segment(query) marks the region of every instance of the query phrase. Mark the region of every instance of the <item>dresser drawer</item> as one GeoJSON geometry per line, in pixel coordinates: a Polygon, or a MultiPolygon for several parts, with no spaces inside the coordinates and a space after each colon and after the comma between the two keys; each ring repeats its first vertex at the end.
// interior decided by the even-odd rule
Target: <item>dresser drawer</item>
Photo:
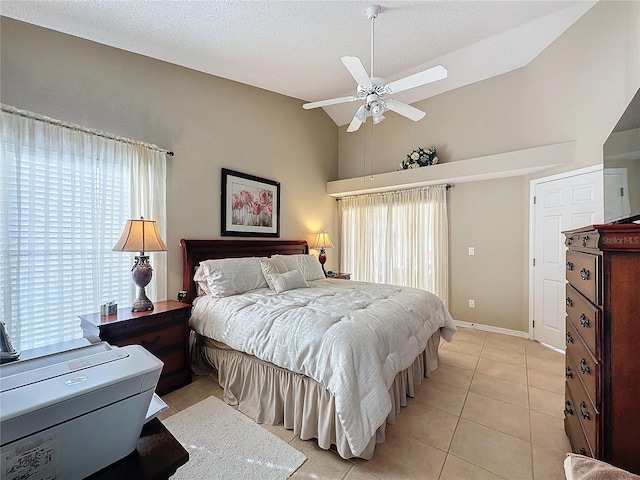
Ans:
{"type": "Polygon", "coordinates": [[[596,231],[589,231],[585,232],[573,233],[565,238],[565,245],[568,247],[580,248],[596,250],[598,249],[599,233],[596,231]]]}
{"type": "Polygon", "coordinates": [[[119,346],[138,344],[144,347],[153,354],[176,345],[183,346],[186,340],[186,326],[183,322],[169,327],[157,330],[153,330],[137,335],[128,336],[122,339],[116,339],[115,344],[119,346]]]}
{"type": "Polygon", "coordinates": [[[185,350],[178,350],[175,351],[158,355],[157,356],[164,364],[162,371],[162,376],[184,370],[188,370],[187,359],[187,355],[185,350]]]}
{"type": "Polygon", "coordinates": [[[573,362],[574,376],[580,379],[583,384],[587,394],[594,405],[598,406],[598,399],[596,395],[597,389],[599,385],[600,367],[599,363],[594,359],[591,353],[587,348],[580,337],[576,332],[575,328],[571,322],[567,318],[566,325],[566,330],[567,358],[573,362]]]}
{"type": "Polygon", "coordinates": [[[578,381],[571,382],[569,381],[565,383],[570,393],[569,397],[572,403],[574,415],[578,420],[585,437],[590,448],[590,451],[596,453],[598,448],[596,441],[597,437],[597,426],[599,419],[599,413],[594,407],[582,384],[578,381]]]}
{"type": "Polygon", "coordinates": [[[569,438],[572,450],[575,453],[592,457],[594,456],[590,446],[586,438],[578,417],[579,412],[575,405],[570,393],[568,385],[566,385],[565,388],[565,421],[564,419],[566,433],[569,438]]]}
{"type": "Polygon", "coordinates": [[[586,253],[577,252],[569,250],[566,254],[566,278],[568,282],[594,304],[601,305],[601,294],[599,290],[600,256],[586,253]]]}
{"type": "Polygon", "coordinates": [[[567,315],[576,329],[582,337],[590,351],[595,355],[596,359],[601,360],[600,344],[599,343],[601,328],[601,310],[595,306],[582,296],[569,282],[566,286],[566,309],[567,315]]]}

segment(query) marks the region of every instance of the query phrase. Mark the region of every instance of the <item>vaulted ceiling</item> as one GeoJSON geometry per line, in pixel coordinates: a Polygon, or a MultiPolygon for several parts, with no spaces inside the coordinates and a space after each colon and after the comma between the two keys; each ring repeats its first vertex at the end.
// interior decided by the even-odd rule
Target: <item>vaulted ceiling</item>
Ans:
{"type": "MultiPolygon", "coordinates": [[[[525,66],[592,7],[597,1],[514,0],[510,1],[466,0],[454,1],[235,1],[231,0],[177,1],[158,0],[46,1],[3,0],[0,4],[0,14],[12,18],[303,100],[314,101],[355,94],[355,82],[340,60],[345,55],[358,56],[370,74],[371,60],[371,24],[364,11],[370,4],[379,4],[382,10],[375,22],[375,75],[389,82],[440,64],[449,70],[446,79],[394,95],[396,99],[410,103],[525,66]]],[[[337,125],[349,124],[357,107],[351,103],[324,107],[337,125]]]]}

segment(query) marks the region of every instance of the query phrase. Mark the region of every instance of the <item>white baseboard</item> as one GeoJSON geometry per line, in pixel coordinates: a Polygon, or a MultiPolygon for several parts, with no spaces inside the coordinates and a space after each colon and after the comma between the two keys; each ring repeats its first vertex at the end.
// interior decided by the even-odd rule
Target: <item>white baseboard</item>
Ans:
{"type": "Polygon", "coordinates": [[[494,333],[509,335],[529,339],[529,333],[527,332],[520,331],[487,325],[484,324],[474,323],[458,320],[453,320],[457,327],[467,328],[476,330],[487,331],[494,333]]]}

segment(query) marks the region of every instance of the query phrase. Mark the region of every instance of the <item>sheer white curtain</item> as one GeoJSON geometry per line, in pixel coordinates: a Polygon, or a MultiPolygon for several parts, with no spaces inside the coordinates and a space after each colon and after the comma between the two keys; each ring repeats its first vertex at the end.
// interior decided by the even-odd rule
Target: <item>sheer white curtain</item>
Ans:
{"type": "Polygon", "coordinates": [[[415,287],[430,291],[448,303],[448,226],[446,196],[446,186],[442,185],[386,193],[363,195],[343,198],[339,203],[341,218],[341,271],[352,272],[355,280],[415,287]]]}
{"type": "MultiPolygon", "coordinates": [[[[165,236],[166,212],[166,159],[163,153],[152,148],[25,112],[3,105],[0,128],[0,315],[8,327],[16,348],[23,350],[81,337],[78,315],[99,311],[99,304],[114,300],[121,306],[130,305],[136,293],[130,275],[134,256],[110,251],[118,240],[127,219],[142,216],[158,221],[161,234],[165,236]]],[[[166,299],[166,259],[156,253],[150,299],[166,299]]]]}

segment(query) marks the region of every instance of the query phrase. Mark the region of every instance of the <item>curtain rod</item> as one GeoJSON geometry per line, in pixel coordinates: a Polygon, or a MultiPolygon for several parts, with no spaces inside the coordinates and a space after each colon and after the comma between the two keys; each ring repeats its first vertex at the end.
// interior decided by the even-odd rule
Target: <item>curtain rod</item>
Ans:
{"type": "Polygon", "coordinates": [[[352,195],[348,195],[344,197],[340,197],[336,198],[336,201],[340,202],[343,198],[347,198],[359,196],[370,195],[378,195],[391,194],[403,191],[411,190],[416,189],[427,189],[431,187],[442,187],[448,190],[455,186],[451,184],[435,184],[437,185],[432,185],[421,187],[416,187],[404,189],[392,190],[393,191],[377,192],[368,194],[352,195]]]}
{"type": "Polygon", "coordinates": [[[118,136],[110,133],[97,131],[80,125],[66,122],[31,112],[26,110],[22,110],[12,106],[0,103],[2,111],[18,115],[27,118],[33,119],[47,123],[78,131],[95,135],[100,137],[118,141],[124,143],[138,145],[164,153],[170,157],[174,157],[174,152],[161,148],[156,145],[136,140],[118,136]]]}

